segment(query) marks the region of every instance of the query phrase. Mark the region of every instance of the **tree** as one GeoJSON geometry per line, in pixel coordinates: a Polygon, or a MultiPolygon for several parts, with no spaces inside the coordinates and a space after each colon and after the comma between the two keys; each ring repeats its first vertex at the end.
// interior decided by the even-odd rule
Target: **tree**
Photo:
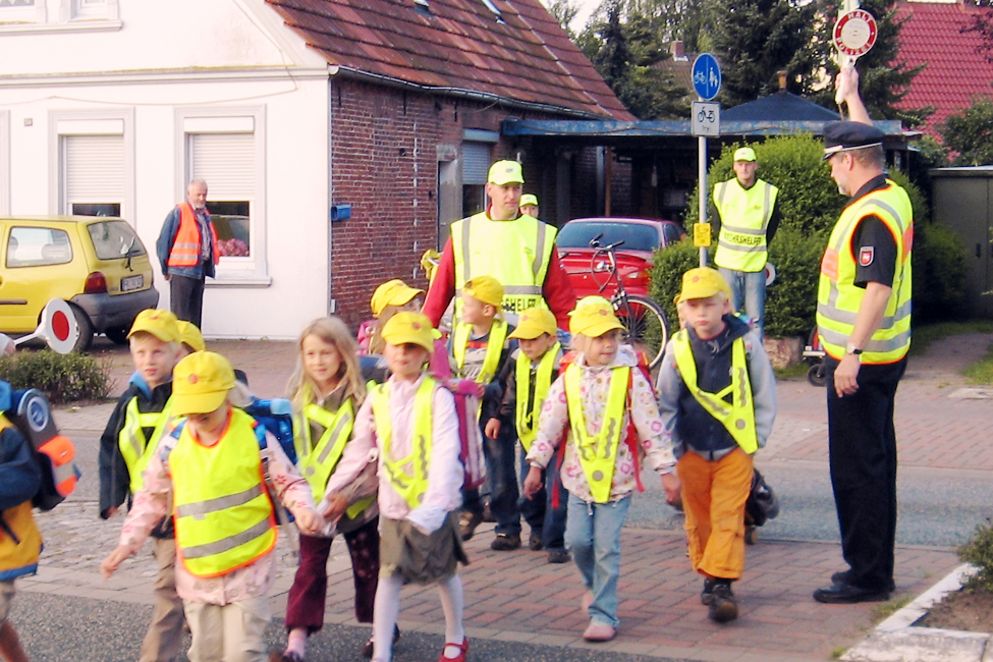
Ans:
{"type": "Polygon", "coordinates": [[[976,7],[979,11],[971,15],[969,24],[962,28],[962,32],[977,32],[981,38],[981,43],[977,50],[984,55],[987,61],[993,63],[993,0],[967,0],[966,5],[976,7]]]}
{"type": "Polygon", "coordinates": [[[572,23],[579,11],[579,6],[574,4],[569,0],[552,0],[548,6],[549,13],[553,16],[566,32],[570,39],[575,43],[578,37],[571,26],[572,23]]]}
{"type": "Polygon", "coordinates": [[[958,153],[953,160],[953,165],[967,165],[972,166],[993,164],[993,99],[980,97],[975,99],[969,107],[959,113],[950,115],[939,129],[943,138],[945,146],[952,152],[958,153]]]}

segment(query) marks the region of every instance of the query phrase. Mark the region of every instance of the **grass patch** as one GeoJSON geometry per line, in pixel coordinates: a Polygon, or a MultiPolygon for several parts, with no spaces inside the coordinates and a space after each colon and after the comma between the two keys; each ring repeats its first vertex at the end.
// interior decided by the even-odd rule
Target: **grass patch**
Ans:
{"type": "Polygon", "coordinates": [[[911,602],[913,598],[909,595],[905,595],[890,600],[884,603],[877,605],[873,610],[873,620],[877,623],[884,620],[911,602]]]}
{"type": "Polygon", "coordinates": [[[944,322],[916,327],[912,329],[911,355],[917,355],[925,352],[929,345],[935,341],[950,336],[968,333],[993,333],[993,320],[972,320],[960,322],[944,322]]]}
{"type": "Polygon", "coordinates": [[[790,365],[780,369],[774,369],[775,376],[778,381],[789,380],[805,379],[809,367],[806,363],[802,362],[801,363],[790,365]]]}
{"type": "Polygon", "coordinates": [[[991,344],[983,358],[965,370],[965,375],[970,382],[977,385],[993,386],[993,344],[991,344]]]}
{"type": "Polygon", "coordinates": [[[848,649],[848,647],[842,645],[836,647],[832,650],[830,655],[832,659],[840,659],[848,649]]]}

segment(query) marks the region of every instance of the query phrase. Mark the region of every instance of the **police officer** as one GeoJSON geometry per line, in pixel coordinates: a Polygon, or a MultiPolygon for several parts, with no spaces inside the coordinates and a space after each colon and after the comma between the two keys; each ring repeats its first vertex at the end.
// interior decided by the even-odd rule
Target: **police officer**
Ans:
{"type": "Polygon", "coordinates": [[[814,591],[814,600],[827,603],[849,603],[886,599],[894,588],[893,577],[896,516],[896,443],[894,427],[894,401],[898,384],[904,372],[910,343],[912,210],[907,193],[884,174],[883,133],[872,126],[858,93],[858,78],[853,68],[847,66],[838,77],[839,96],[847,102],[852,121],[830,123],[825,129],[825,156],[840,192],[851,198],[832,230],[822,262],[818,293],[817,326],[826,359],[830,470],[840,530],[843,555],[850,568],[832,575],[830,585],[814,591]]]}
{"type": "Polygon", "coordinates": [[[714,220],[720,227],[714,262],[731,288],[733,312],[744,311],[751,319],[760,336],[763,336],[766,287],[765,269],[768,255],[768,247],[779,225],[778,187],[756,177],[758,166],[754,150],[748,146],[736,150],[733,157],[734,179],[718,183],[714,188],[712,214],[714,220]]]}

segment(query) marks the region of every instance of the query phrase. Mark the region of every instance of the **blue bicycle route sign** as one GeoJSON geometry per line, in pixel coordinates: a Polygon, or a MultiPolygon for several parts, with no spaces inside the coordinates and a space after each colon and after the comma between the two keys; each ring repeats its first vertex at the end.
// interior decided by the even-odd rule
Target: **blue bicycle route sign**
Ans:
{"type": "Polygon", "coordinates": [[[705,52],[698,55],[694,61],[692,71],[693,86],[698,96],[705,101],[709,101],[716,97],[720,90],[721,84],[721,74],[719,65],[714,55],[705,52]]]}

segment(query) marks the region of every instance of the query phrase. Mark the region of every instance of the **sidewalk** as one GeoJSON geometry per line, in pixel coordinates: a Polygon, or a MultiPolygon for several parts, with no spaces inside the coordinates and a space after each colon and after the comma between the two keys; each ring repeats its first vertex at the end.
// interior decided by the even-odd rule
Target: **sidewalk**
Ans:
{"type": "MultiPolygon", "coordinates": [[[[463,570],[469,638],[541,643],[655,657],[674,657],[698,660],[823,660],[861,640],[881,618],[880,603],[845,606],[820,605],[811,599],[811,592],[842,566],[839,544],[764,540],[749,548],[746,577],[734,587],[740,601],[741,619],[721,627],[709,621],[699,599],[700,581],[690,570],[681,533],[627,527],[623,535],[623,565],[619,590],[621,630],[615,642],[591,646],[579,638],[587,619],[579,611],[580,585],[574,565],[548,565],[542,552],[490,552],[489,528],[482,528],[467,546],[472,564],[463,570]]],[[[983,353],[990,338],[975,334],[914,360],[898,394],[900,468],[937,466],[985,471],[993,468],[993,445],[986,443],[993,419],[990,403],[969,395],[957,371],[983,353]]],[[[114,546],[120,522],[98,522],[94,503],[73,501],[40,518],[50,543],[38,577],[18,583],[22,590],[150,604],[153,564],[148,554],[127,564],[111,582],[101,582],[97,572],[98,560],[114,546]]],[[[763,459],[810,461],[827,464],[824,392],[796,380],[779,384],[780,417],[763,459]]],[[[227,341],[209,343],[247,373],[254,391],[265,397],[281,394],[296,357],[294,343],[227,341]]],[[[896,554],[897,599],[919,594],[959,564],[953,550],[899,545],[896,554]]],[[[347,552],[342,543],[334,544],[327,623],[352,624],[352,585],[347,552]]],[[[434,589],[405,588],[401,628],[431,633],[441,632],[443,619],[434,589]]],[[[112,404],[58,410],[57,421],[64,430],[95,435],[102,429],[112,404]]],[[[279,549],[284,556],[273,604],[276,615],[282,612],[293,569],[285,536],[279,549]]],[[[128,376],[126,353],[119,349],[109,353],[119,392],[128,376]]]]}

